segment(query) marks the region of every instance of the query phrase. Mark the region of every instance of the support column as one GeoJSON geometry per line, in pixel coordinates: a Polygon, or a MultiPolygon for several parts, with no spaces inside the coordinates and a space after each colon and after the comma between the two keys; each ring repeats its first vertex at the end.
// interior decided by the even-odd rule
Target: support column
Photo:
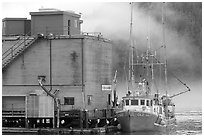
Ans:
{"type": "Polygon", "coordinates": [[[84,114],[85,112],[85,127],[88,128],[89,128],[88,122],[89,118],[88,111],[85,110],[84,114]]]}
{"type": "Polygon", "coordinates": [[[80,113],[79,122],[81,130],[83,127],[83,119],[84,119],[83,115],[83,111],[81,110],[80,109],[80,113]]]}

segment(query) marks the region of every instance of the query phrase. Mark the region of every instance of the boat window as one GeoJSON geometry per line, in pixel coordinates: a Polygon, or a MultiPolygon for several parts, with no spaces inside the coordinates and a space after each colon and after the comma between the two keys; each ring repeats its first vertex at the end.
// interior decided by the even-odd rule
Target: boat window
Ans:
{"type": "Polygon", "coordinates": [[[151,105],[149,104],[149,100],[146,100],[146,106],[147,106],[151,105]]]}
{"type": "Polygon", "coordinates": [[[150,103],[151,107],[153,103],[151,99],[150,103]]]}
{"type": "Polygon", "coordinates": [[[128,104],[129,106],[129,100],[125,100],[127,106],[128,104]]]}
{"type": "Polygon", "coordinates": [[[145,105],[145,100],[140,100],[140,105],[145,105]]]}
{"type": "Polygon", "coordinates": [[[131,105],[138,105],[138,100],[131,100],[131,105]]]}

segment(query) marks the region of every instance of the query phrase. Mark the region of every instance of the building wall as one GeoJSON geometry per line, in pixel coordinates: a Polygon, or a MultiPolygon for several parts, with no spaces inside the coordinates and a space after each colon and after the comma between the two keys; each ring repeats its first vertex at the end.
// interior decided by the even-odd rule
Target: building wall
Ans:
{"type": "Polygon", "coordinates": [[[111,77],[112,77],[111,73],[112,63],[112,48],[111,43],[107,42],[102,42],[104,41],[98,40],[86,39],[84,42],[84,52],[85,60],[84,58],[85,82],[85,96],[86,108],[89,109],[95,108],[100,109],[106,108],[110,106],[109,104],[108,106],[108,94],[112,95],[111,94],[111,91],[102,91],[102,85],[111,85],[112,83],[111,77]],[[92,97],[91,105],[87,105],[88,100],[87,96],[88,96],[91,95],[92,97]]]}
{"type": "Polygon", "coordinates": [[[61,15],[56,14],[58,15],[45,15],[47,16],[39,15],[32,15],[31,18],[31,35],[35,35],[41,33],[45,35],[50,34],[48,33],[59,34],[63,34],[63,17],[62,13],[61,15]]]}
{"type": "Polygon", "coordinates": [[[48,117],[52,118],[54,115],[54,99],[52,97],[48,96],[47,95],[43,90],[38,90],[37,92],[36,90],[31,93],[31,94],[26,96],[26,113],[28,118],[41,117],[48,117]]]}
{"type": "Polygon", "coordinates": [[[34,13],[36,14],[31,13],[31,18],[32,22],[31,23],[32,35],[35,35],[39,33],[43,33],[45,35],[52,33],[58,35],[71,35],[80,34],[80,28],[79,17],[73,16],[70,14],[65,13],[67,12],[61,12],[58,14],[54,12],[50,12],[50,14],[45,12],[46,13],[34,13]],[[70,20],[69,34],[68,32],[68,20],[70,20]],[[39,15],[36,15],[37,14],[39,15]]]}
{"type": "Polygon", "coordinates": [[[79,18],[72,16],[68,15],[64,14],[66,15],[63,15],[63,19],[64,33],[63,31],[64,35],[68,35],[68,20],[70,20],[70,35],[80,34],[80,27],[79,18]]]}
{"type": "Polygon", "coordinates": [[[25,34],[29,35],[30,37],[31,33],[31,20],[25,20],[24,24],[24,28],[25,34]]]}
{"type": "Polygon", "coordinates": [[[42,90],[38,83],[38,76],[45,76],[45,85],[48,90],[50,89],[50,47],[51,45],[52,75],[52,92],[59,88],[59,93],[57,93],[57,97],[60,98],[61,104],[61,110],[63,111],[71,109],[83,109],[83,99],[85,96],[85,103],[86,109],[93,109],[95,108],[100,109],[107,108],[108,104],[108,94],[111,94],[111,91],[102,91],[101,87],[103,84],[107,85],[111,85],[112,80],[111,77],[111,60],[112,56],[111,45],[109,42],[104,42],[100,40],[88,38],[75,38],[70,39],[60,39],[48,40],[42,39],[37,41],[32,45],[22,54],[13,61],[3,72],[3,82],[2,94],[3,96],[22,95],[26,95],[35,90],[42,90]],[[75,105],[64,105],[64,97],[75,97],[75,105]],[[83,63],[84,84],[84,88],[82,88],[82,65],[83,63]],[[92,95],[91,105],[86,104],[88,103],[87,96],[92,95]],[[83,51],[83,59],[82,56],[82,49],[83,51]]]}
{"type": "Polygon", "coordinates": [[[30,20],[26,20],[18,19],[20,20],[14,19],[15,20],[9,19],[7,20],[6,18],[2,23],[2,35],[19,35],[28,34],[28,32],[30,32],[31,27],[30,20]]]}
{"type": "MultiPolygon", "coordinates": [[[[39,40],[30,47],[22,54],[12,62],[8,68],[3,72],[3,95],[21,94],[22,95],[30,93],[33,90],[37,90],[41,89],[38,84],[38,76],[46,76],[46,80],[45,85],[50,85],[50,40],[39,40]]],[[[81,40],[80,39],[62,39],[58,40],[51,40],[52,54],[52,84],[56,86],[52,90],[59,89],[60,91],[59,96],[62,101],[65,96],[74,96],[76,101],[78,101],[74,107],[79,108],[82,106],[81,101],[82,99],[81,92],[81,40]]],[[[63,108],[71,108],[71,106],[66,106],[63,108]]],[[[50,86],[46,86],[47,89],[50,89],[50,86]]]]}

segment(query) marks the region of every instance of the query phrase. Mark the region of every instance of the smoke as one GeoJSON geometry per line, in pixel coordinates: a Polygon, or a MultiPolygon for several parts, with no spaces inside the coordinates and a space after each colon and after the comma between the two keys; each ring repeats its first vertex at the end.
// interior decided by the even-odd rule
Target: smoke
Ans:
{"type": "MultiPolygon", "coordinates": [[[[174,10],[177,8],[175,3],[166,3],[166,12],[165,35],[167,48],[168,66],[170,70],[174,70],[181,69],[183,73],[182,76],[185,72],[189,76],[199,76],[201,73],[201,43],[196,45],[195,41],[198,41],[192,36],[191,32],[188,27],[193,22],[196,22],[192,19],[195,18],[193,15],[189,18],[189,14],[184,13],[179,10],[174,10]]],[[[106,37],[112,39],[112,40],[117,51],[113,55],[118,57],[114,59],[115,64],[126,64],[120,62],[126,60],[122,59],[121,54],[125,56],[123,50],[127,50],[128,44],[129,35],[130,17],[130,5],[127,3],[102,3],[99,8],[95,9],[91,15],[85,17],[84,20],[89,19],[83,25],[90,30],[94,32],[101,32],[106,37]],[[121,49],[122,53],[117,49],[121,49]]],[[[152,49],[157,49],[161,47],[162,43],[162,3],[134,3],[133,20],[133,34],[135,46],[138,50],[147,48],[147,35],[150,41],[152,49]]],[[[185,3],[179,3],[179,7],[185,8],[185,3]]],[[[197,7],[193,7],[190,11],[194,10],[197,7]]],[[[182,11],[186,11],[184,8],[182,11]]],[[[196,17],[201,18],[201,16],[196,17]]],[[[201,30],[201,25],[199,26],[201,30]]]]}
{"type": "MultiPolygon", "coordinates": [[[[196,98],[202,91],[201,87],[202,59],[201,57],[202,55],[201,49],[202,43],[201,33],[202,23],[202,10],[201,3],[166,3],[166,7],[165,26],[165,40],[167,48],[168,70],[172,72],[183,81],[190,85],[193,92],[191,93],[196,93],[196,98]],[[195,86],[198,82],[200,86],[195,86]]],[[[100,32],[105,36],[103,37],[110,38],[113,42],[113,75],[116,69],[118,72],[118,84],[119,96],[126,93],[126,84],[125,79],[127,79],[128,51],[128,46],[130,22],[130,7],[129,3],[102,3],[99,7],[94,10],[92,14],[83,19],[88,21],[83,24],[88,30],[100,32]]],[[[162,41],[163,37],[162,32],[162,3],[134,3],[133,18],[133,31],[134,45],[138,52],[143,51],[147,48],[148,43],[147,38],[148,37],[152,49],[159,49],[162,45],[162,41]]],[[[182,84],[177,81],[169,74],[169,82],[172,92],[172,94],[187,89],[182,84]]],[[[164,61],[162,57],[164,51],[158,51],[158,58],[164,61]]]]}

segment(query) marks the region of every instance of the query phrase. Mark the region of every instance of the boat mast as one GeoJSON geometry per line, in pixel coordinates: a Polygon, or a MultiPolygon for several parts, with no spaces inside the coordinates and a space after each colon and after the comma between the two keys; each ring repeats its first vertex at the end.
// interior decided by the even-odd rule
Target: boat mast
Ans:
{"type": "Polygon", "coordinates": [[[168,90],[167,87],[168,82],[167,81],[167,53],[166,49],[165,36],[165,14],[166,16],[165,2],[163,2],[162,9],[162,32],[163,30],[162,36],[163,34],[162,41],[164,49],[164,55],[165,53],[164,57],[165,63],[164,62],[165,72],[165,89],[166,97],[168,93],[167,90],[168,90]]]}
{"type": "MultiPolygon", "coordinates": [[[[166,16],[165,9],[165,2],[163,2],[162,9],[162,27],[163,35],[162,33],[163,37],[162,38],[164,50],[164,58],[165,62],[164,65],[165,69],[164,67],[165,71],[165,88],[166,100],[165,104],[166,102],[165,113],[165,117],[168,119],[169,119],[168,110],[168,100],[167,102],[168,97],[166,96],[168,96],[167,87],[167,54],[166,50],[165,35],[165,14],[166,16]]],[[[168,123],[168,122],[167,120],[167,125],[168,123]]]]}
{"type": "MultiPolygon", "coordinates": [[[[151,38],[150,33],[150,16],[151,4],[148,11],[148,15],[147,28],[147,48],[146,55],[147,63],[146,61],[147,74],[146,72],[147,76],[147,80],[149,84],[148,87],[149,87],[148,92],[148,94],[150,94],[152,86],[153,78],[153,62],[152,63],[149,59],[151,59],[150,56],[154,57],[152,56],[154,55],[149,54],[151,53],[151,49],[150,36],[151,38]],[[150,83],[149,68],[150,64],[151,66],[151,83],[150,83]]],[[[152,57],[152,62],[153,60],[153,59],[152,57]]]]}
{"type": "Polygon", "coordinates": [[[133,53],[132,38],[132,26],[133,22],[132,24],[133,20],[132,22],[133,10],[133,2],[130,3],[131,7],[131,12],[130,23],[130,27],[129,42],[129,77],[128,92],[130,89],[130,84],[129,86],[130,82],[132,87],[133,84],[132,83],[134,77],[133,76],[133,53]],[[131,51],[132,49],[132,53],[131,51]]]}

